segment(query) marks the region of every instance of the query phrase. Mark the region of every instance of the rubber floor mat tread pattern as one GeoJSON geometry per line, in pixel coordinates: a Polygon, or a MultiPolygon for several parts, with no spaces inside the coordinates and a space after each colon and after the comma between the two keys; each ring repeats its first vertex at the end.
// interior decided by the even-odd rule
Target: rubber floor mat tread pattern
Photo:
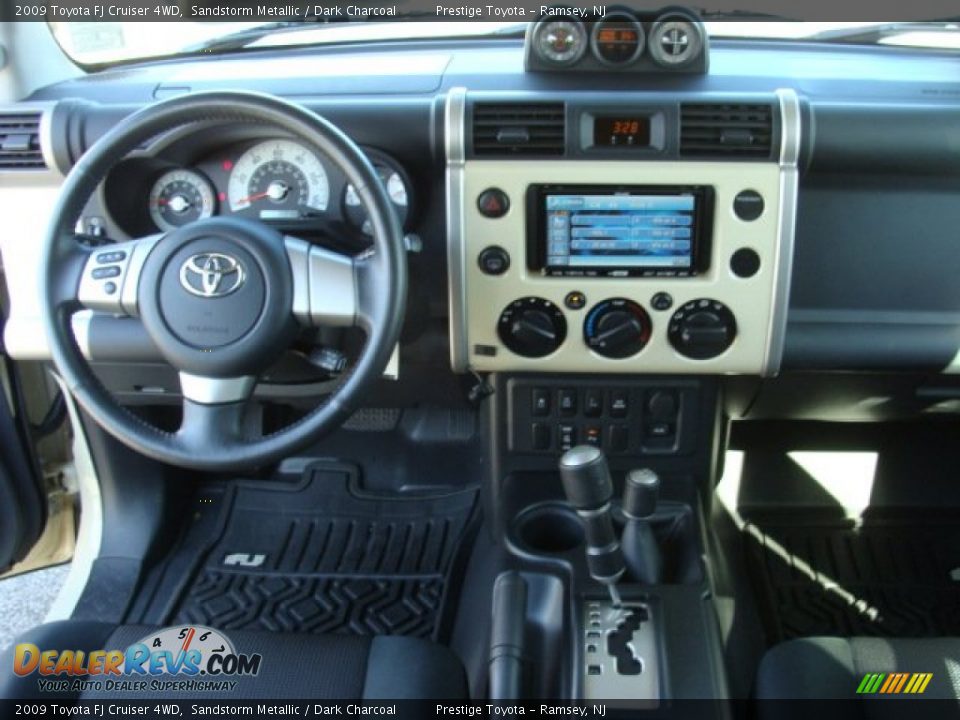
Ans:
{"type": "Polygon", "coordinates": [[[770,642],[777,642],[791,638],[829,635],[850,637],[857,636],[917,637],[960,635],[960,527],[956,524],[908,524],[886,521],[855,526],[851,523],[804,524],[795,516],[789,524],[755,520],[744,527],[748,567],[759,597],[770,642]]]}
{"type": "Polygon", "coordinates": [[[173,621],[210,625],[224,630],[247,629],[279,632],[344,633],[368,635],[395,634],[437,639],[443,608],[457,554],[467,535],[476,493],[474,489],[426,497],[359,496],[350,490],[350,473],[341,468],[313,470],[305,482],[293,488],[238,485],[220,535],[210,549],[173,615],[173,621]]]}

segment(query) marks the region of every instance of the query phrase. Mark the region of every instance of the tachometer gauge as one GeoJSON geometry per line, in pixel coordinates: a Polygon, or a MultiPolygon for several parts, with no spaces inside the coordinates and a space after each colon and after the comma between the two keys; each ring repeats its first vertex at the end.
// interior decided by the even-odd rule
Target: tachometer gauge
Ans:
{"type": "MultiPolygon", "coordinates": [[[[385,164],[378,162],[374,162],[374,167],[386,189],[389,197],[397,214],[401,227],[405,223],[409,209],[409,194],[406,181],[399,171],[385,164]]],[[[365,235],[372,235],[372,227],[367,213],[353,186],[348,184],[345,190],[343,202],[344,214],[348,222],[353,226],[360,229],[365,235]]]]}
{"type": "Polygon", "coordinates": [[[228,196],[231,210],[235,212],[252,210],[261,220],[296,219],[327,210],[329,198],[329,186],[326,172],[320,160],[312,151],[300,144],[289,140],[271,140],[259,144],[246,151],[235,163],[228,182],[228,196]]]}
{"type": "Polygon", "coordinates": [[[212,186],[201,174],[190,170],[176,169],[167,172],[160,176],[154,184],[149,195],[149,215],[158,228],[164,231],[170,231],[202,218],[210,217],[215,209],[215,199],[212,186]]]}
{"type": "Polygon", "coordinates": [[[579,60],[586,51],[588,43],[586,30],[581,22],[570,19],[546,20],[536,28],[533,40],[534,48],[546,61],[559,66],[571,65],[579,60]]]}

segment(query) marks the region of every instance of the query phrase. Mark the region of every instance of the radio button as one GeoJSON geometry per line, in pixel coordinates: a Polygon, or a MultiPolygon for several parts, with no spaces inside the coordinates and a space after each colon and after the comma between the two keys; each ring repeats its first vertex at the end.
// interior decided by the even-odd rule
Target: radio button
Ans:
{"type": "Polygon", "coordinates": [[[763,213],[765,206],[763,197],[757,192],[753,190],[747,190],[741,192],[735,197],[733,205],[734,212],[739,219],[746,222],[750,222],[759,218],[763,213]]]}
{"type": "Polygon", "coordinates": [[[481,251],[478,257],[478,264],[481,270],[486,274],[495,276],[504,274],[508,269],[510,265],[510,257],[507,251],[501,247],[497,246],[490,246],[481,251]]]}
{"type": "Polygon", "coordinates": [[[749,248],[740,248],[731,257],[730,264],[731,270],[737,277],[745,279],[752,277],[759,271],[761,263],[759,255],[753,250],[749,248]]]}

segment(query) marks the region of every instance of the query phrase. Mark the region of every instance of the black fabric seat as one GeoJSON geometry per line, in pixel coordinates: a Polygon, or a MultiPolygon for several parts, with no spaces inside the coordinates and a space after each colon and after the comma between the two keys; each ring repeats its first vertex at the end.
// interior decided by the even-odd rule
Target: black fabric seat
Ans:
{"type": "Polygon", "coordinates": [[[844,717],[883,718],[904,717],[908,709],[916,717],[956,717],[960,712],[960,706],[955,704],[960,698],[960,638],[896,639],[866,637],[850,638],[816,637],[788,641],[772,648],[762,659],[757,675],[756,690],[760,718],[810,718],[811,705],[802,703],[762,702],[782,700],[847,700],[840,707],[844,717]],[[857,694],[857,690],[867,673],[882,673],[888,677],[895,673],[908,673],[908,678],[901,686],[899,698],[954,701],[948,704],[925,702],[908,708],[887,693],[857,694]],[[901,694],[913,673],[932,673],[922,696],[901,694]],[[925,711],[936,711],[936,716],[925,711]]]}
{"type": "MultiPolygon", "coordinates": [[[[364,636],[289,634],[232,630],[226,633],[238,653],[260,653],[263,659],[257,676],[234,676],[237,686],[230,691],[174,692],[147,689],[128,694],[135,699],[189,698],[232,699],[340,699],[344,700],[441,699],[464,699],[468,693],[465,675],[461,662],[446,648],[420,639],[396,636],[364,636]]],[[[124,650],[158,628],[146,626],[120,626],[96,622],[64,621],[40,626],[26,633],[14,643],[31,643],[41,650],[124,650]]],[[[11,671],[0,674],[0,699],[61,699],[123,697],[124,692],[39,692],[37,672],[20,678],[11,671]]],[[[213,680],[213,676],[115,676],[116,680],[213,680]]],[[[2,663],[7,669],[12,665],[14,646],[5,651],[2,663]]]]}

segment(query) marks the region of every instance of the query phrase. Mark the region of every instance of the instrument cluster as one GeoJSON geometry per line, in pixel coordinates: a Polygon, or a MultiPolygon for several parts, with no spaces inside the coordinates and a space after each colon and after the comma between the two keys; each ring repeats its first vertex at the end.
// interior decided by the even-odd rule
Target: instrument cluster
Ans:
{"type": "MultiPolygon", "coordinates": [[[[362,240],[372,234],[369,219],[357,193],[340,171],[322,155],[297,141],[285,138],[269,138],[230,143],[214,152],[200,153],[191,163],[163,155],[129,159],[117,167],[105,185],[105,201],[112,217],[122,230],[133,237],[174,230],[197,220],[219,215],[245,217],[266,222],[286,230],[309,234],[310,229],[339,230],[362,240]]],[[[412,218],[413,190],[409,175],[395,159],[375,149],[364,149],[387,191],[402,226],[406,229],[412,218]]]]}

